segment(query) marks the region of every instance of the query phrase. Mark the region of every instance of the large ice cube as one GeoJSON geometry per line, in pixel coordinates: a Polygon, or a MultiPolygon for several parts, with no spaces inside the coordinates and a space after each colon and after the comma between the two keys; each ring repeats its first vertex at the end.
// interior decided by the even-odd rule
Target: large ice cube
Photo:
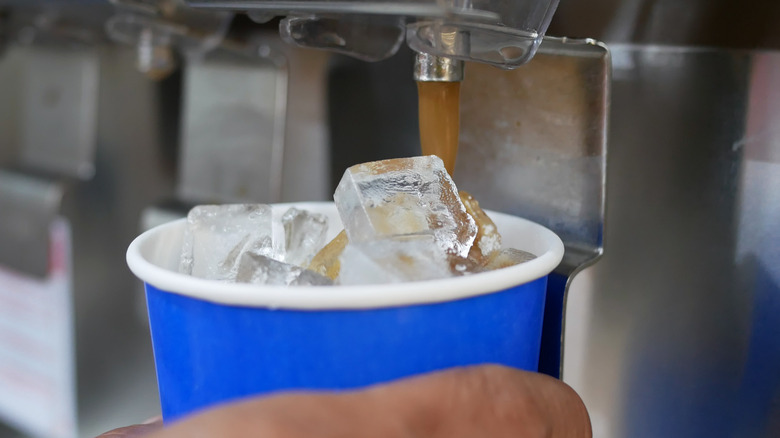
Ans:
{"type": "Polygon", "coordinates": [[[467,256],[477,232],[475,222],[466,211],[453,182],[440,159],[436,155],[388,160],[361,164],[348,168],[333,196],[350,242],[361,243],[403,236],[430,235],[441,249],[450,254],[463,257],[467,256]]]}
{"type": "Polygon", "coordinates": [[[209,205],[197,206],[190,211],[187,218],[187,227],[184,238],[180,268],[180,272],[202,278],[223,281],[235,281],[237,263],[243,254],[247,252],[272,257],[279,257],[283,243],[274,238],[275,234],[271,206],[259,204],[236,204],[234,205],[209,205]]]}
{"type": "Polygon", "coordinates": [[[466,210],[475,221],[477,229],[476,237],[469,253],[469,258],[478,263],[483,263],[488,256],[495,251],[500,250],[501,246],[501,237],[495,224],[482,209],[476,199],[466,191],[460,191],[460,198],[463,203],[466,210]]]}
{"type": "Polygon", "coordinates": [[[409,238],[398,238],[378,240],[361,243],[349,243],[341,254],[341,267],[338,279],[339,284],[348,285],[394,283],[439,279],[453,276],[448,257],[434,241],[433,236],[413,236],[409,238]]]}
{"type": "Polygon", "coordinates": [[[324,246],[325,242],[328,225],[326,216],[320,214],[294,208],[290,208],[282,217],[282,221],[285,231],[285,252],[284,261],[287,263],[300,266],[306,266],[317,252],[324,246]]]}
{"type": "Polygon", "coordinates": [[[294,286],[313,285],[317,286],[334,284],[329,278],[328,278],[301,267],[282,262],[263,255],[252,253],[244,253],[239,260],[236,277],[236,282],[267,285],[288,286],[294,286]]]}

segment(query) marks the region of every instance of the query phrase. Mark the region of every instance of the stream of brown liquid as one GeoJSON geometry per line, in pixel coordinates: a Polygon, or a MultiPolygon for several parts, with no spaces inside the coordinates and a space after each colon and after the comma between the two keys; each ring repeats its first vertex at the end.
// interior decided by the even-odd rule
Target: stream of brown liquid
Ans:
{"type": "Polygon", "coordinates": [[[459,104],[460,82],[418,82],[419,116],[420,140],[423,155],[436,155],[441,158],[448,172],[453,175],[458,148],[459,122],[459,104]]]}

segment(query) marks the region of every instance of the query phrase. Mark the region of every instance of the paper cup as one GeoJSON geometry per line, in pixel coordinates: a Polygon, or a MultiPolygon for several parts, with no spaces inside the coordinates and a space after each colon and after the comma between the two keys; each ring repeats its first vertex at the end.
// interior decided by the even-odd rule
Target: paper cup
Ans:
{"type": "MultiPolygon", "coordinates": [[[[168,421],[217,403],[252,395],[292,389],[348,389],[450,367],[478,364],[501,364],[527,370],[537,370],[547,277],[560,262],[564,252],[562,241],[549,229],[525,219],[488,211],[503,236],[504,246],[522,249],[538,256],[524,264],[490,272],[440,280],[383,285],[311,287],[286,287],[220,283],[184,275],[176,272],[186,220],[173,221],[145,232],[131,243],[126,258],[132,272],[145,283],[150,326],[163,416],[168,421]]],[[[275,204],[275,215],[292,206],[328,215],[331,238],[342,228],[334,203],[275,204]]]]}

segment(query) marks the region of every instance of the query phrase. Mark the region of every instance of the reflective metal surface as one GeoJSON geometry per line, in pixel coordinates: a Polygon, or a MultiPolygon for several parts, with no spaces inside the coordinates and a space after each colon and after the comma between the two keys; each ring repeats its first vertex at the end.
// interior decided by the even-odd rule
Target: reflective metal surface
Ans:
{"type": "Polygon", "coordinates": [[[436,82],[453,82],[462,81],[464,76],[464,62],[460,60],[423,53],[417,53],[414,65],[413,78],[415,81],[436,82]]]}
{"type": "Polygon", "coordinates": [[[182,151],[179,163],[180,178],[178,193],[181,199],[204,202],[237,202],[250,200],[277,203],[281,198],[282,172],[288,77],[286,59],[281,55],[260,57],[257,53],[245,54],[222,50],[213,52],[202,59],[190,59],[184,72],[183,107],[181,141],[182,151]]]}
{"type": "Polygon", "coordinates": [[[564,241],[568,252],[563,264],[571,269],[597,256],[601,253],[604,209],[604,186],[606,159],[606,122],[609,100],[609,54],[604,46],[594,42],[547,38],[540,48],[538,56],[528,64],[513,71],[502,71],[485,65],[469,64],[461,93],[461,120],[460,149],[455,174],[459,187],[472,193],[485,207],[529,218],[554,230],[564,241]]]}
{"type": "Polygon", "coordinates": [[[780,73],[780,53],[612,45],[614,70],[608,183],[606,249],[601,261],[574,278],[569,298],[566,331],[565,379],[582,395],[593,417],[595,437],[719,436],[765,437],[780,435],[780,233],[780,73]]]}
{"type": "Polygon", "coordinates": [[[3,64],[19,62],[19,77],[11,80],[20,88],[18,100],[4,101],[3,105],[11,105],[19,113],[20,121],[18,139],[23,164],[27,167],[71,178],[88,179],[94,175],[94,156],[96,145],[97,106],[99,67],[97,51],[94,47],[71,47],[61,45],[57,46],[31,46],[23,50],[10,50],[3,64]]]}
{"type": "Polygon", "coordinates": [[[533,61],[514,71],[501,71],[484,65],[470,64],[461,92],[461,122],[460,149],[455,175],[459,187],[475,195],[485,207],[529,218],[554,230],[563,239],[566,249],[564,259],[548,286],[539,370],[557,377],[561,375],[562,328],[569,278],[587,265],[595,262],[602,252],[605,201],[604,194],[606,158],[606,128],[609,100],[609,54],[604,46],[593,41],[546,38],[533,61]]]}

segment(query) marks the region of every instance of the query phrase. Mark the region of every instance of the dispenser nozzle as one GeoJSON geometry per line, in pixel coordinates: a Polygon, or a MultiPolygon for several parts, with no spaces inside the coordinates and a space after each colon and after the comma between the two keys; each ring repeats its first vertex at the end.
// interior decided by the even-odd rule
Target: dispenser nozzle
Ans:
{"type": "Polygon", "coordinates": [[[463,80],[464,76],[464,62],[455,58],[443,57],[420,52],[415,57],[414,72],[414,80],[420,82],[459,82],[463,80]]]}

